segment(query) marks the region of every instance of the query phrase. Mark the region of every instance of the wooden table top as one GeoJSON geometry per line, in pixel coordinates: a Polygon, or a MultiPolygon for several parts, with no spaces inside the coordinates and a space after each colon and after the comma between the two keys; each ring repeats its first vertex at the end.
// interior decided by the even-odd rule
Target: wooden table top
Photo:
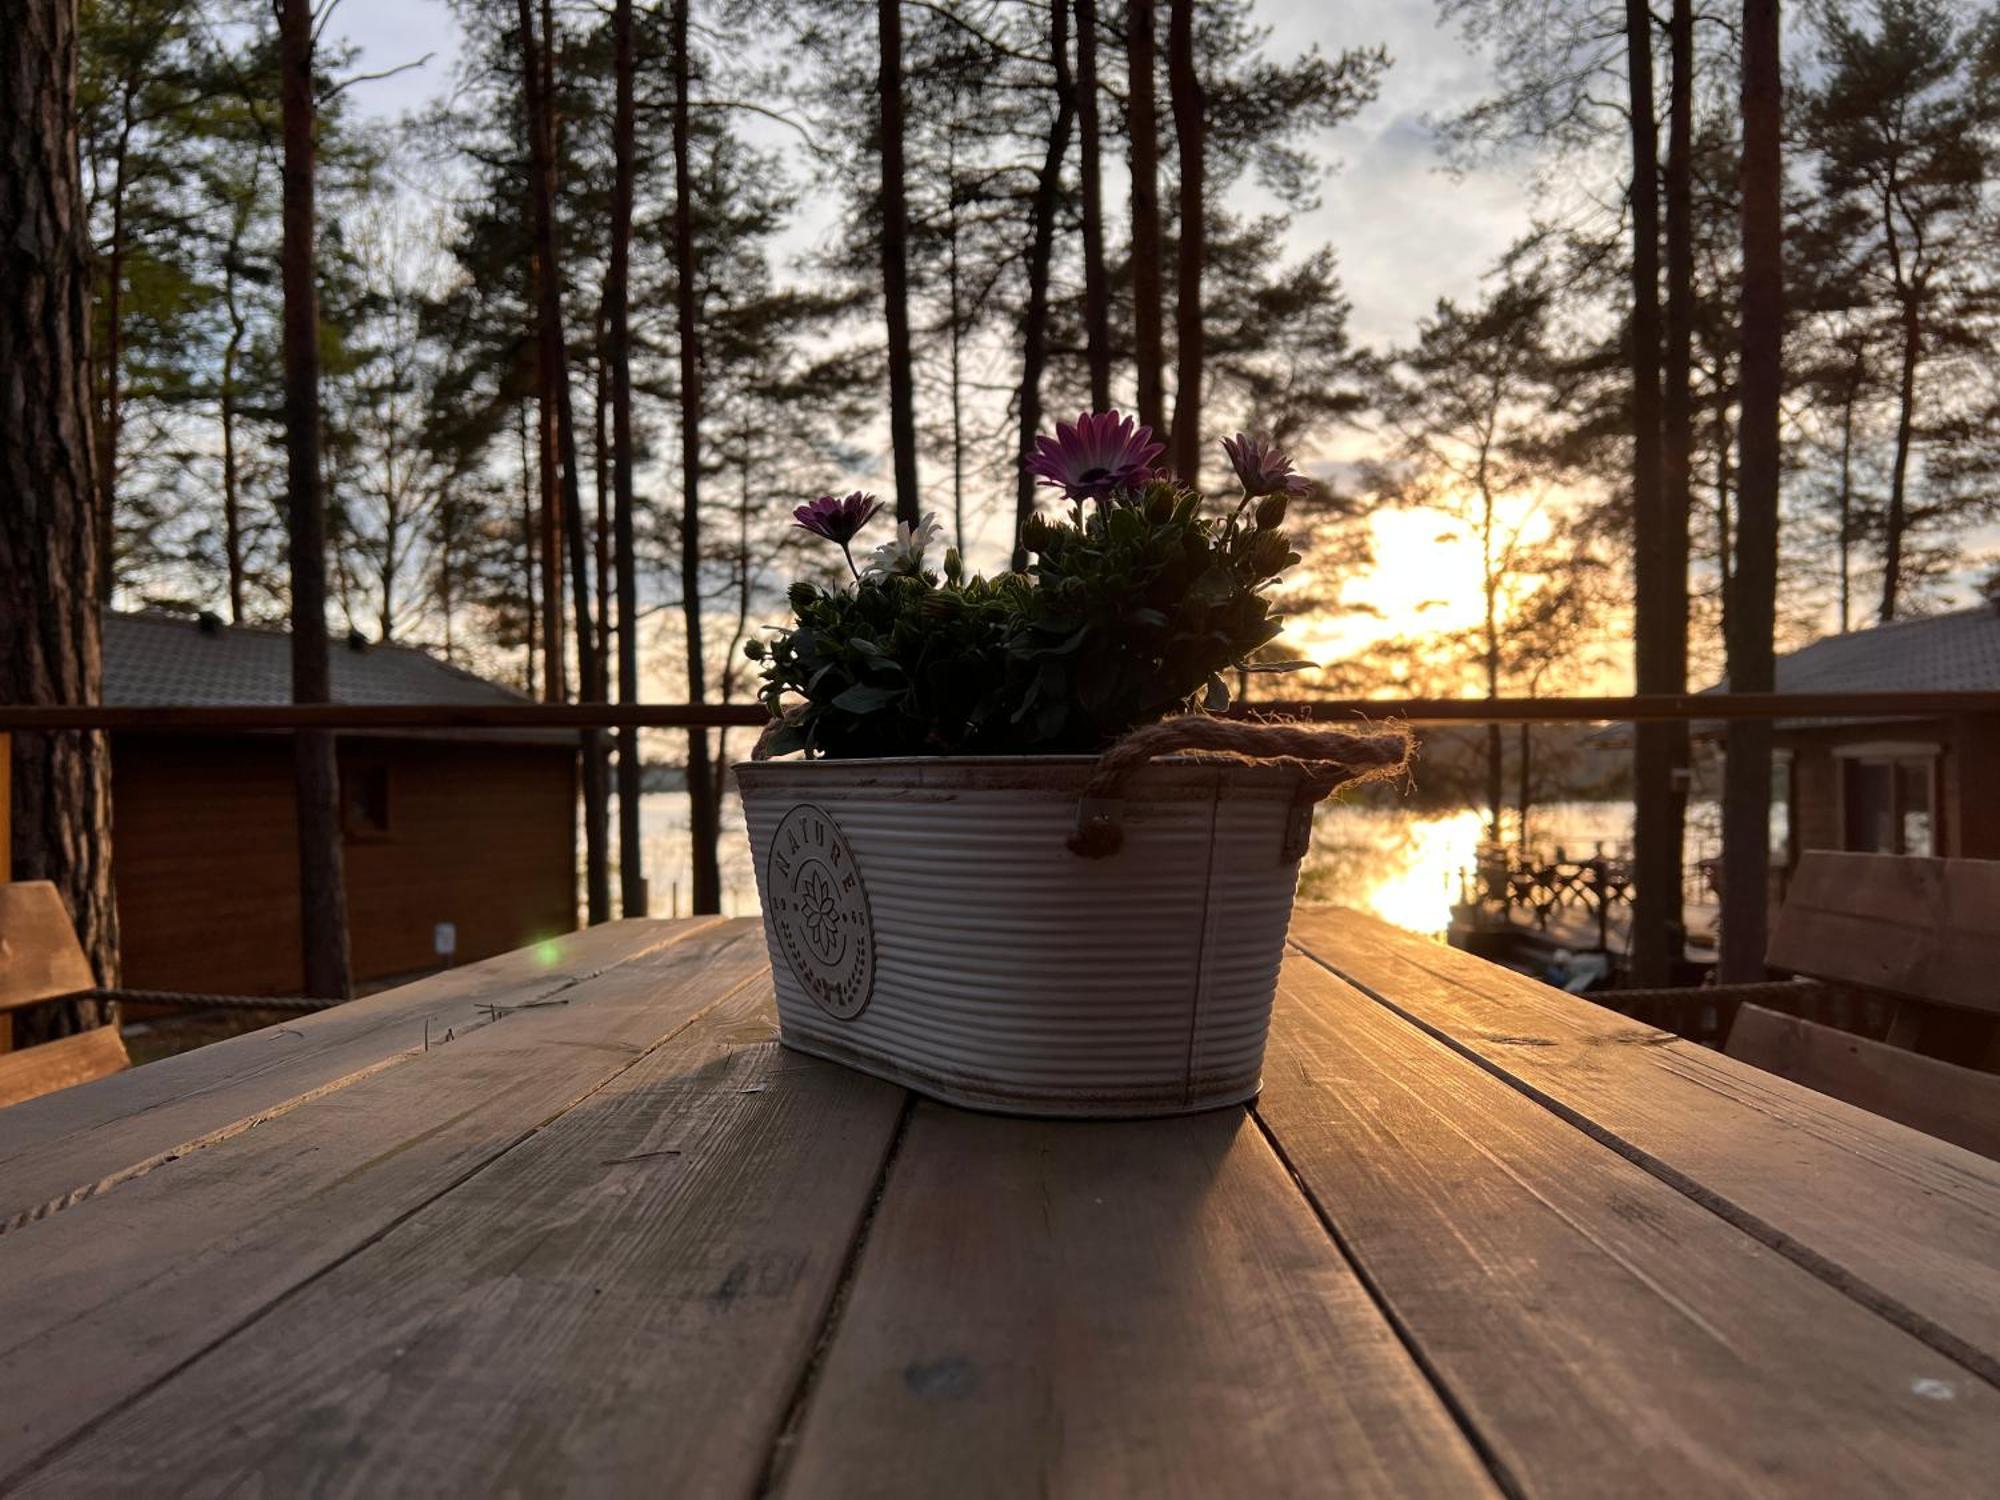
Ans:
{"type": "Polygon", "coordinates": [[[0,1112],[0,1489],[30,1493],[905,1495],[1990,1495],[2000,1468],[2000,1166],[1351,912],[1301,909],[1257,1106],[1152,1123],[1036,1123],[963,1112],[778,1047],[761,931],[749,920],[616,923],[0,1112]]]}

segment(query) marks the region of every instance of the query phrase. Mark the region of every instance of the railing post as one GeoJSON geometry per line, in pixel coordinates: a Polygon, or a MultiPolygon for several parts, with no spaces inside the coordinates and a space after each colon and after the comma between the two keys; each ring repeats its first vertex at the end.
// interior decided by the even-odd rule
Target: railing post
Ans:
{"type": "MultiPolygon", "coordinates": [[[[12,755],[11,734],[0,730],[0,883],[11,882],[12,774],[12,755]]],[[[13,1050],[13,1026],[11,1013],[0,1013],[0,1054],[13,1050]]]]}

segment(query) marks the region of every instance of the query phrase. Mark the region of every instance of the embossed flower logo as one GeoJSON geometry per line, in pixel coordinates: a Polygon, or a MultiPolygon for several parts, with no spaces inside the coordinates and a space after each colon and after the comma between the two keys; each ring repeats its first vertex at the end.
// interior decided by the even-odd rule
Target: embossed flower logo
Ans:
{"type": "Polygon", "coordinates": [[[856,1018],[867,1005],[874,983],[875,948],[867,896],[855,855],[832,816],[812,804],[795,805],[772,832],[761,887],[767,898],[766,914],[775,958],[779,953],[801,992],[826,1013],[844,1021],[856,1018]]]}
{"type": "Polygon", "coordinates": [[[837,946],[839,915],[834,889],[824,870],[814,866],[805,873],[798,886],[796,896],[800,917],[806,928],[808,940],[821,956],[830,957],[837,946]]]}

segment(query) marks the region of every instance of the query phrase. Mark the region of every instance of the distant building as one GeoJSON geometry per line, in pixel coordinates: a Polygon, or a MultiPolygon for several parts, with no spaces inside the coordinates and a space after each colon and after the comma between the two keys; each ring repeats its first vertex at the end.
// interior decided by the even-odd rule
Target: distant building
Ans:
{"type": "MultiPolygon", "coordinates": [[[[1784,720],[1777,725],[1776,745],[1789,764],[1790,863],[1803,848],[2000,859],[2000,714],[1902,720],[1860,719],[1784,720]]],[[[2000,609],[1991,604],[1935,616],[1914,618],[1825,638],[1777,660],[1775,690],[1787,693],[2000,690],[2000,609]]]]}
{"type": "MultiPolygon", "coordinates": [[[[574,928],[576,919],[576,739],[564,731],[373,731],[338,735],[350,941],[356,981],[378,980],[437,967],[441,924],[462,963],[574,928]]],[[[114,868],[125,984],[131,988],[243,994],[297,993],[301,971],[291,740],[284,732],[121,733],[112,736],[114,868]]],[[[281,704],[290,701],[289,640],[283,632],[154,613],[106,614],[103,624],[104,702],[116,706],[281,704]]],[[[333,696],[342,703],[516,703],[521,695],[402,645],[365,645],[357,639],[332,647],[333,696]]]]}

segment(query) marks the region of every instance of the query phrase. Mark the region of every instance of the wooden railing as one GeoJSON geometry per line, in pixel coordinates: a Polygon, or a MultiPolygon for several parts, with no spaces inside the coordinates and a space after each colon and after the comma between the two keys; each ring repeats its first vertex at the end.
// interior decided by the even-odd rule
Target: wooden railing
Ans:
{"type": "MultiPolygon", "coordinates": [[[[0,706],[0,732],[99,730],[108,732],[325,729],[675,728],[761,726],[768,717],[760,704],[333,704],[125,706],[0,706]]],[[[1232,711],[1238,714],[1272,714],[1308,720],[1399,719],[1415,724],[1738,720],[1743,719],[1905,719],[2000,714],[2000,691],[1918,691],[1914,692],[1701,694],[1533,698],[1373,698],[1258,701],[1232,711]]]]}

